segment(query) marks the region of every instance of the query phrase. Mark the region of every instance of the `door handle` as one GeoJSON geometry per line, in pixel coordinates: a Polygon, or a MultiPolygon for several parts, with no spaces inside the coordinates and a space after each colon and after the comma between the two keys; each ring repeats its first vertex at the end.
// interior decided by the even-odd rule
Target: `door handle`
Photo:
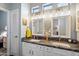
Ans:
{"type": "Polygon", "coordinates": [[[15,35],[14,37],[17,38],[19,36],[15,35]]]}
{"type": "Polygon", "coordinates": [[[29,54],[31,54],[31,50],[29,50],[29,54]]]}
{"type": "Polygon", "coordinates": [[[32,50],[32,55],[34,55],[34,52],[32,50]]]}

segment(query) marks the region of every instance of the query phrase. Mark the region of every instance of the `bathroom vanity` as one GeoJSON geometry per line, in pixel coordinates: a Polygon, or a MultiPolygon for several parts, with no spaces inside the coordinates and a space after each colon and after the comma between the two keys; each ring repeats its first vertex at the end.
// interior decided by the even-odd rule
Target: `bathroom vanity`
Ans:
{"type": "Polygon", "coordinates": [[[47,43],[43,40],[32,39],[30,40],[23,38],[22,39],[22,55],[25,56],[79,56],[79,44],[78,46],[79,42],[78,44],[72,44],[64,42],[50,41],[47,42],[47,43]]]}
{"type": "Polygon", "coordinates": [[[79,34],[77,30],[78,30],[78,27],[76,21],[77,20],[76,17],[77,4],[64,4],[64,6],[61,2],[60,4],[53,4],[55,5],[49,4],[40,4],[43,6],[39,7],[35,7],[35,9],[32,9],[33,13],[31,13],[32,27],[32,33],[34,37],[30,40],[26,39],[27,38],[22,38],[22,55],[27,56],[27,55],[32,56],[79,56],[79,34]],[[48,37],[48,41],[45,41],[46,38],[45,37],[46,33],[48,33],[47,37],[48,37]],[[68,40],[70,41],[71,39],[71,43],[68,42],[68,40]],[[72,43],[72,41],[74,42],[78,42],[76,43],[72,43]],[[40,39],[40,37],[42,37],[44,38],[42,38],[40,39]],[[50,36],[51,39],[49,39],[50,36]],[[41,36],[39,37],[37,36],[41,36]]]}

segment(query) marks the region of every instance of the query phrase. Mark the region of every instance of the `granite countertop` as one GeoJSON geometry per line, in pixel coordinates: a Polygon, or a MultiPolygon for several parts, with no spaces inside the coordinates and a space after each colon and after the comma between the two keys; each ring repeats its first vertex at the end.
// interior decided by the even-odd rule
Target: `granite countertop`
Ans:
{"type": "Polygon", "coordinates": [[[38,39],[40,40],[34,39],[26,39],[24,36],[22,39],[22,42],[33,43],[31,44],[36,44],[44,46],[52,47],[56,48],[65,49],[67,50],[79,52],[79,43],[75,44],[66,42],[59,41],[61,42],[57,41],[53,41],[53,40],[47,42],[44,40],[42,40],[38,39]]]}

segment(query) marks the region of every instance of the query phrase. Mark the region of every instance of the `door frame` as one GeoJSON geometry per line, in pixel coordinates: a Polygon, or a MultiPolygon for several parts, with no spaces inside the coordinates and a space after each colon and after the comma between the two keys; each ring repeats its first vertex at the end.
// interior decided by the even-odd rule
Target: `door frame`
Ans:
{"type": "MultiPolygon", "coordinates": [[[[21,31],[20,33],[21,29],[21,16],[20,18],[21,14],[20,12],[19,15],[19,31],[18,29],[19,33],[18,35],[19,35],[18,39],[19,37],[19,47],[18,45],[19,50],[19,54],[17,54],[21,56],[22,54],[22,50],[21,46],[22,48],[21,36],[21,31]]],[[[12,39],[10,34],[10,38],[9,36],[10,40],[9,39],[10,44],[10,50],[9,55],[14,55],[11,51],[11,39],[12,39]]],[[[10,31],[9,31],[11,35],[11,28],[12,30],[10,23],[11,25],[11,19],[9,19],[10,24],[9,22],[9,24],[10,28],[9,26],[10,31]]],[[[11,13],[13,10],[17,10],[18,9],[19,13],[21,10],[18,8],[14,9],[9,12],[11,13]]],[[[15,54],[15,56],[16,56],[16,55],[15,54]]]]}
{"type": "Polygon", "coordinates": [[[10,55],[10,31],[9,33],[10,29],[10,27],[9,29],[10,25],[9,14],[9,10],[0,6],[0,10],[6,12],[7,14],[7,55],[10,55]]]}

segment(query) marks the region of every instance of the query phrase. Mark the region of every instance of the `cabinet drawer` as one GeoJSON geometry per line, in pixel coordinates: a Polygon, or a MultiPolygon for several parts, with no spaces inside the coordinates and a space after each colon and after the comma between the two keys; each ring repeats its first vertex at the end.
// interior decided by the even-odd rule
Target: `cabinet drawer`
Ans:
{"type": "Polygon", "coordinates": [[[73,56],[74,55],[73,51],[64,50],[64,49],[53,48],[53,52],[56,53],[61,54],[59,55],[63,55],[66,56],[64,55],[69,56],[73,56]]]}
{"type": "Polygon", "coordinates": [[[31,51],[30,44],[29,43],[23,42],[22,45],[22,55],[25,56],[30,56],[31,54],[30,49],[31,51]]]}
{"type": "Polygon", "coordinates": [[[24,42],[26,43],[24,43],[23,41],[22,46],[22,54],[28,56],[79,56],[79,53],[77,52],[66,50],[58,48],[50,47],[40,45],[29,43],[24,42]]]}
{"type": "Polygon", "coordinates": [[[79,56],[79,52],[73,52],[74,57],[75,56],[79,56]]]}

